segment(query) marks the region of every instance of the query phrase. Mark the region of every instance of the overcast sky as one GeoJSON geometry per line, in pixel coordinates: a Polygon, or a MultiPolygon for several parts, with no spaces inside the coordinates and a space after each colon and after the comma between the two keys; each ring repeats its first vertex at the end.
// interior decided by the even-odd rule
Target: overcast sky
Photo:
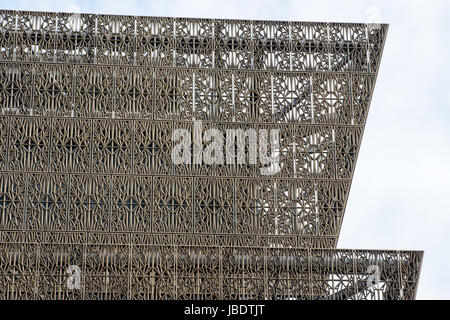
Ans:
{"type": "Polygon", "coordinates": [[[125,0],[93,1],[37,0],[26,1],[16,0],[1,0],[0,9],[52,11],[70,11],[73,6],[79,7],[81,12],[138,15],[279,20],[343,22],[381,22],[390,24],[385,48],[346,211],[338,246],[342,248],[385,249],[406,249],[425,250],[424,258],[417,299],[450,299],[450,171],[448,167],[450,163],[450,68],[448,63],[450,55],[450,1],[360,1],[317,1],[235,0],[147,1],[125,0]]]}

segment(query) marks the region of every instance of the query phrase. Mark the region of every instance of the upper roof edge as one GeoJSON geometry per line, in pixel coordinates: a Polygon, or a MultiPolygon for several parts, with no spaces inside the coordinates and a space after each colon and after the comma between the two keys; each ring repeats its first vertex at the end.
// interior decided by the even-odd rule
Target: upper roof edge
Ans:
{"type": "MultiPolygon", "coordinates": [[[[374,23],[360,22],[350,22],[328,21],[310,21],[288,20],[281,20],[275,19],[271,20],[263,19],[249,19],[227,18],[204,18],[200,17],[166,16],[159,16],[139,15],[104,13],[75,12],[55,11],[46,11],[24,10],[20,10],[0,9],[0,13],[5,12],[17,13],[22,12],[22,13],[41,14],[74,14],[100,16],[104,16],[131,17],[155,18],[160,19],[176,19],[199,20],[209,21],[216,20],[226,21],[259,22],[265,22],[288,23],[313,24],[322,24],[345,25],[358,25],[360,26],[373,24],[374,23]]],[[[375,23],[381,26],[389,27],[389,23],[375,23]]]]}

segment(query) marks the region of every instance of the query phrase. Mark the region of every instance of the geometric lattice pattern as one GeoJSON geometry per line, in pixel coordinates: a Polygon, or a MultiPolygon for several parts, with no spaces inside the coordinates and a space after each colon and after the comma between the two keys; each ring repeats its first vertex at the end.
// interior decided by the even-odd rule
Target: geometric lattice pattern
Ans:
{"type": "Polygon", "coordinates": [[[134,233],[118,233],[110,234],[91,232],[68,233],[54,232],[33,232],[29,233],[2,231],[0,235],[0,261],[2,276],[0,291],[0,299],[383,299],[414,299],[422,254],[418,252],[330,249],[280,248],[263,246],[210,244],[205,242],[199,245],[188,245],[178,242],[183,238],[134,233]],[[67,290],[67,268],[72,265],[78,265],[82,271],[81,290],[67,290]],[[381,271],[381,280],[377,287],[366,288],[367,268],[371,265],[377,265],[381,271]]]}
{"type": "Polygon", "coordinates": [[[336,250],[338,238],[387,30],[387,25],[287,22],[143,17],[10,11],[0,11],[0,299],[407,299],[414,299],[423,253],[411,251],[336,250]],[[255,129],[279,129],[279,171],[264,177],[257,165],[231,162],[175,164],[170,157],[175,144],[171,134],[179,128],[195,133],[194,121],[202,121],[202,130],[255,129]],[[67,286],[69,266],[80,268],[80,286],[74,289],[67,286]],[[368,266],[380,269],[378,287],[367,286],[368,266]]]}

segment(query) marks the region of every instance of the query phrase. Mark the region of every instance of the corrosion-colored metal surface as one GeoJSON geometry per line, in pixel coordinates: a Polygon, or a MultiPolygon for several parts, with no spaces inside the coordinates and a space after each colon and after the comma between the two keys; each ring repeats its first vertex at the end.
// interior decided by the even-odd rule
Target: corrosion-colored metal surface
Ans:
{"type": "Polygon", "coordinates": [[[167,18],[11,11],[0,11],[0,299],[271,299],[414,299],[423,252],[335,249],[338,238],[387,31],[387,25],[167,18]],[[275,163],[262,163],[252,159],[251,135],[276,131],[275,163]],[[223,157],[210,164],[204,154],[208,134],[215,132],[227,140],[229,132],[247,132],[241,143],[233,137],[232,148],[222,145],[223,157]],[[172,134],[179,131],[188,134],[191,153],[181,162],[174,161],[173,152],[178,143],[172,134]],[[367,282],[376,269],[377,285],[367,282]],[[244,161],[237,162],[240,150],[244,161]]]}

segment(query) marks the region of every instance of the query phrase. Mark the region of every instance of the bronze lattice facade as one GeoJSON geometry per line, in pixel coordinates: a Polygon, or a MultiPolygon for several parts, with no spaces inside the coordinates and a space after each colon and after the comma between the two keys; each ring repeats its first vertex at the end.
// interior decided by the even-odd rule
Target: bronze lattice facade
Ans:
{"type": "Polygon", "coordinates": [[[387,31],[387,25],[166,18],[10,11],[0,12],[0,299],[415,299],[423,251],[348,250],[336,248],[354,170],[387,31]],[[215,127],[220,130],[253,128],[279,130],[279,172],[263,176],[257,166],[226,161],[220,164],[175,164],[170,157],[175,143],[171,135],[177,128],[194,132],[195,120],[202,120],[202,131],[215,127]],[[79,270],[79,286],[72,287],[69,282],[74,266],[79,270]],[[379,272],[377,286],[367,282],[374,265],[379,272]]]}

